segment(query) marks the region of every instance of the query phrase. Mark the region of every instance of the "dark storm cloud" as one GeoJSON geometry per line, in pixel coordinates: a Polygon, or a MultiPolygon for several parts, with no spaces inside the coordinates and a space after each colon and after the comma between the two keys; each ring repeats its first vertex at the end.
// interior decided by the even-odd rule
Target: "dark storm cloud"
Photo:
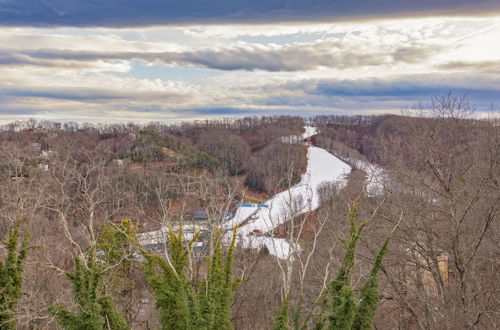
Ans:
{"type": "Polygon", "coordinates": [[[414,1],[374,0],[356,1],[334,0],[275,0],[271,1],[253,0],[145,0],[137,1],[115,0],[94,0],[90,1],[72,0],[2,0],[0,4],[0,24],[6,26],[94,26],[117,27],[143,26],[169,24],[228,23],[274,22],[324,20],[352,18],[399,16],[411,16],[427,14],[473,14],[499,12],[500,2],[496,0],[424,0],[414,1]]]}
{"type": "Polygon", "coordinates": [[[358,47],[335,41],[322,41],[306,44],[288,45],[277,47],[258,45],[249,45],[210,49],[203,49],[181,52],[105,52],[46,49],[14,52],[0,51],[0,65],[24,65],[66,67],[82,67],[86,66],[85,62],[101,60],[141,60],[145,62],[168,65],[185,65],[202,67],[221,70],[274,71],[297,71],[312,70],[320,67],[341,68],[348,68],[399,63],[411,63],[423,60],[440,50],[440,46],[428,46],[422,47],[418,45],[401,47],[386,51],[379,50],[368,53],[358,47]]]}

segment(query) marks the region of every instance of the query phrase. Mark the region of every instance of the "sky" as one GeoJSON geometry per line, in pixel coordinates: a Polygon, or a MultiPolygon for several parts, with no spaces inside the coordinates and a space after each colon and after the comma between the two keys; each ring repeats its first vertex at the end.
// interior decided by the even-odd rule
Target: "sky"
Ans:
{"type": "Polygon", "coordinates": [[[468,96],[480,114],[493,104],[500,105],[500,0],[399,0],[290,0],[137,0],[0,0],[0,122],[37,118],[56,121],[99,122],[144,122],[157,121],[176,122],[185,120],[283,114],[291,115],[366,114],[400,113],[401,109],[449,92],[468,96]]]}

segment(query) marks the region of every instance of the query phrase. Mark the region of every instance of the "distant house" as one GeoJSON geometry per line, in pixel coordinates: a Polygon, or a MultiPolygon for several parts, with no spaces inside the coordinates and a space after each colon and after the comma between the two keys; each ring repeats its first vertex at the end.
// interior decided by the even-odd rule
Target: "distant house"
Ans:
{"type": "Polygon", "coordinates": [[[194,211],[193,218],[193,220],[198,221],[203,221],[208,219],[206,212],[201,210],[196,210],[198,211],[194,211]]]}
{"type": "MultiPolygon", "coordinates": [[[[164,256],[164,254],[167,244],[169,228],[164,226],[159,229],[159,230],[136,234],[137,240],[142,247],[147,251],[156,253],[164,256]]],[[[195,257],[202,257],[207,251],[206,247],[207,245],[207,241],[210,237],[209,231],[205,230],[199,230],[199,234],[196,241],[193,245],[192,249],[195,257]]],[[[183,228],[183,240],[185,244],[191,241],[198,230],[193,230],[189,228],[183,228]]],[[[170,230],[177,231],[177,229],[173,226],[170,230]]]]}
{"type": "MultiPolygon", "coordinates": [[[[208,216],[205,211],[201,210],[194,211],[192,221],[192,222],[197,223],[202,223],[207,221],[208,220],[208,216]]],[[[225,220],[233,217],[233,212],[229,211],[227,211],[226,210],[225,215],[223,220],[225,220]]]]}
{"type": "Polygon", "coordinates": [[[48,171],[49,169],[49,165],[47,164],[38,164],[38,168],[44,171],[48,171]]]}
{"type": "MultiPolygon", "coordinates": [[[[182,221],[182,228],[184,240],[186,243],[192,240],[197,232],[199,232],[197,240],[193,246],[193,251],[196,256],[201,257],[207,252],[207,243],[212,236],[207,226],[207,224],[209,217],[205,211],[201,210],[195,210],[190,218],[188,218],[171,222],[170,226],[163,226],[158,230],[147,232],[137,234],[137,240],[146,250],[162,254],[166,246],[167,237],[170,230],[177,232],[182,221]]],[[[226,219],[231,218],[234,214],[230,211],[226,211],[224,214],[226,219]]]]}
{"type": "Polygon", "coordinates": [[[123,159],[113,159],[112,162],[113,165],[119,166],[123,166],[124,164],[124,163],[123,159]]]}
{"type": "Polygon", "coordinates": [[[308,137],[304,139],[303,138],[303,142],[310,146],[313,145],[314,145],[314,143],[316,139],[316,135],[314,135],[309,137],[308,137]]]}

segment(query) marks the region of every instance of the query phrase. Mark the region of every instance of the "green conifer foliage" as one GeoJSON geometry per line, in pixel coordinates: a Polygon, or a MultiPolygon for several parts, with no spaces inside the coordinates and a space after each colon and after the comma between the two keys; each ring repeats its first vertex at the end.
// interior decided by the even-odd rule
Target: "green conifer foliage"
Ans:
{"type": "Polygon", "coordinates": [[[148,283],[156,299],[157,307],[160,311],[160,320],[163,329],[198,329],[217,330],[232,329],[231,318],[231,305],[239,280],[233,280],[232,268],[235,239],[234,235],[230,247],[225,254],[222,245],[222,234],[217,229],[214,236],[213,254],[207,260],[208,267],[206,275],[202,280],[190,279],[188,268],[193,244],[197,239],[197,235],[185,245],[183,241],[182,227],[177,233],[170,231],[168,235],[168,253],[170,257],[166,260],[160,256],[144,253],[146,259],[145,272],[148,283]]]}
{"type": "Polygon", "coordinates": [[[77,306],[77,311],[73,312],[61,305],[50,306],[49,311],[56,319],[62,328],[66,330],[93,330],[110,329],[123,330],[129,328],[121,314],[118,313],[110,296],[101,294],[101,285],[102,269],[101,265],[97,260],[95,250],[91,249],[87,258],[87,263],[85,266],[78,257],[74,257],[75,267],[75,271],[66,273],[67,277],[71,280],[73,287],[73,294],[75,302],[77,306]]]}
{"type": "Polygon", "coordinates": [[[378,309],[380,293],[378,287],[378,273],[380,269],[383,257],[386,254],[390,236],[384,243],[377,254],[375,262],[370,273],[370,277],[360,290],[361,296],[353,323],[352,330],[367,330],[372,329],[373,323],[377,309],[378,309]]]}
{"type": "Polygon", "coordinates": [[[103,225],[101,232],[96,245],[96,250],[102,252],[102,255],[99,255],[99,259],[107,266],[113,267],[109,271],[104,274],[107,287],[123,296],[129,295],[135,287],[135,282],[131,278],[131,274],[137,263],[133,256],[135,250],[136,251],[134,240],[136,233],[135,227],[130,220],[124,220],[117,224],[110,222],[103,225]]]}
{"type": "Polygon", "coordinates": [[[219,230],[216,230],[214,242],[214,250],[209,264],[209,268],[206,281],[203,281],[199,295],[202,309],[202,316],[205,321],[205,325],[207,329],[232,329],[231,318],[231,304],[239,282],[232,279],[232,262],[235,240],[233,240],[229,249],[225,257],[222,245],[222,236],[219,230]]]}
{"type": "Polygon", "coordinates": [[[99,261],[108,269],[103,275],[102,279],[108,293],[115,297],[116,306],[124,315],[127,321],[131,323],[134,318],[136,312],[130,308],[131,301],[134,301],[134,291],[136,288],[136,282],[134,279],[135,272],[139,270],[139,265],[136,252],[138,251],[136,247],[137,243],[135,240],[136,232],[135,227],[130,220],[124,220],[116,224],[109,221],[102,226],[95,250],[101,252],[98,256],[99,261]]]}
{"type": "Polygon", "coordinates": [[[360,225],[356,225],[357,211],[359,206],[360,198],[356,198],[350,209],[348,218],[350,226],[350,234],[348,239],[341,240],[345,249],[345,253],[340,267],[336,275],[332,280],[328,288],[320,299],[320,314],[314,321],[314,329],[318,330],[326,328],[333,330],[368,330],[372,328],[379,301],[379,297],[378,280],[377,276],[380,269],[382,260],[387,250],[390,237],[383,244],[377,255],[368,280],[364,284],[361,289],[359,299],[355,294],[350,282],[351,273],[355,263],[355,253],[357,244],[363,229],[369,221],[362,222],[360,225]]]}
{"type": "Polygon", "coordinates": [[[355,298],[350,281],[350,277],[355,261],[355,250],[362,231],[367,222],[363,222],[361,225],[357,226],[356,221],[360,198],[357,198],[354,202],[350,209],[348,218],[350,226],[350,236],[348,240],[342,240],[345,250],[345,254],[343,258],[341,266],[336,276],[330,284],[331,300],[331,305],[329,329],[349,329],[353,321],[356,303],[355,298]]]}
{"type": "Polygon", "coordinates": [[[288,300],[289,299],[285,298],[282,304],[282,305],[278,310],[276,314],[275,320],[273,325],[272,330],[289,330],[288,321],[289,307],[288,300]]]}
{"type": "Polygon", "coordinates": [[[186,247],[183,243],[183,234],[181,229],[177,234],[171,231],[168,235],[169,262],[158,255],[143,253],[146,259],[145,272],[148,284],[156,299],[156,303],[157,307],[160,311],[160,320],[163,329],[194,329],[200,317],[194,312],[195,308],[193,308],[196,303],[190,292],[190,288],[188,280],[185,275],[186,268],[188,264],[188,255],[194,240],[190,241],[186,247]]]}
{"type": "Polygon", "coordinates": [[[336,330],[340,330],[351,329],[356,308],[355,296],[353,290],[350,286],[344,285],[340,289],[336,294],[334,298],[333,308],[330,317],[329,329],[336,330]]]}
{"type": "Polygon", "coordinates": [[[15,314],[18,303],[22,295],[22,278],[26,256],[29,249],[28,242],[29,235],[27,231],[24,232],[23,239],[19,248],[19,240],[21,228],[21,222],[18,222],[10,231],[8,241],[6,245],[7,253],[6,259],[0,262],[0,329],[16,329],[15,314]]]}

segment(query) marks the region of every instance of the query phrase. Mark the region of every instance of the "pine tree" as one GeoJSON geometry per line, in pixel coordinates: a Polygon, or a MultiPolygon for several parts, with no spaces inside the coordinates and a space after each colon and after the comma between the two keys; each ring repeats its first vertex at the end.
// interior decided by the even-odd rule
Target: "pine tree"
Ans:
{"type": "Polygon", "coordinates": [[[49,308],[50,314],[54,316],[62,328],[66,330],[99,330],[103,329],[124,330],[129,328],[122,315],[118,313],[110,296],[102,294],[101,290],[102,268],[96,257],[95,249],[90,249],[87,257],[87,262],[85,266],[78,257],[74,257],[75,268],[75,272],[67,272],[66,275],[72,283],[74,300],[77,306],[77,312],[72,312],[62,305],[54,305],[49,308]]]}
{"type": "Polygon", "coordinates": [[[272,330],[287,330],[289,329],[288,325],[288,321],[289,307],[288,300],[289,299],[285,298],[281,306],[278,310],[276,314],[275,320],[272,327],[272,330]]]}
{"type": "Polygon", "coordinates": [[[196,303],[193,292],[192,292],[185,274],[188,263],[188,255],[194,242],[198,235],[197,235],[185,246],[183,243],[183,236],[182,227],[177,234],[172,231],[168,232],[168,244],[169,262],[160,256],[143,252],[146,260],[145,271],[147,282],[155,297],[157,307],[160,311],[160,320],[163,329],[194,329],[199,320],[199,316],[195,307],[196,303]]]}
{"type": "Polygon", "coordinates": [[[207,280],[202,282],[200,293],[200,301],[205,302],[211,308],[204,308],[202,303],[202,317],[207,321],[206,326],[207,329],[232,329],[231,318],[231,304],[236,290],[240,280],[233,281],[232,277],[233,255],[235,244],[235,240],[233,239],[225,257],[222,247],[222,236],[219,229],[216,229],[214,240],[214,247],[213,254],[209,263],[209,268],[207,276],[207,280]]]}
{"type": "Polygon", "coordinates": [[[333,330],[368,330],[372,328],[379,302],[378,275],[381,265],[382,260],[387,250],[390,237],[384,242],[377,255],[371,271],[369,279],[365,282],[360,291],[360,298],[356,297],[350,282],[351,273],[355,263],[355,250],[363,229],[367,225],[369,221],[362,222],[360,225],[356,225],[357,211],[359,206],[360,198],[356,198],[350,209],[348,218],[350,226],[350,234],[348,239],[341,240],[345,249],[345,253],[340,267],[336,275],[332,280],[328,288],[320,299],[320,314],[314,321],[314,329],[319,330],[326,327],[333,330]]]}
{"type": "Polygon", "coordinates": [[[378,308],[380,295],[378,287],[378,275],[384,255],[386,254],[390,237],[385,240],[385,241],[378,253],[370,274],[370,277],[360,290],[361,296],[353,323],[352,330],[368,330],[372,329],[374,319],[378,308]]]}
{"type": "Polygon", "coordinates": [[[357,198],[354,202],[350,209],[348,218],[350,226],[350,239],[341,241],[346,251],[340,268],[336,276],[330,284],[331,300],[331,309],[329,319],[329,329],[338,330],[350,329],[352,324],[356,305],[354,293],[351,287],[350,281],[350,277],[355,261],[355,251],[357,243],[360,237],[361,233],[367,222],[363,222],[360,226],[356,226],[357,211],[359,206],[360,198],[357,198]]]}
{"type": "Polygon", "coordinates": [[[131,310],[129,306],[134,299],[133,295],[136,287],[136,283],[133,276],[134,272],[139,269],[135,252],[137,251],[135,239],[136,233],[135,227],[130,220],[124,220],[117,224],[110,222],[105,223],[102,228],[96,246],[96,251],[99,251],[98,260],[109,270],[103,274],[103,280],[106,284],[106,290],[115,297],[116,307],[123,312],[127,320],[131,322],[134,317],[135,311],[131,310]]]}
{"type": "Polygon", "coordinates": [[[19,248],[19,240],[21,228],[21,222],[18,222],[14,227],[10,229],[8,241],[6,245],[7,253],[5,260],[0,262],[0,329],[16,329],[15,314],[18,303],[22,295],[22,277],[27,253],[29,249],[28,242],[29,235],[28,231],[24,231],[23,239],[19,248]]]}
{"type": "Polygon", "coordinates": [[[207,258],[208,269],[206,276],[198,281],[189,279],[188,268],[189,257],[192,252],[192,246],[199,236],[197,235],[185,245],[181,226],[176,234],[171,230],[168,235],[168,260],[159,256],[143,252],[146,259],[145,271],[148,284],[156,297],[157,307],[160,311],[160,320],[163,329],[205,329],[209,330],[232,329],[231,318],[231,304],[239,281],[232,278],[233,256],[235,244],[235,235],[228,250],[225,254],[222,245],[222,235],[219,230],[215,230],[212,255],[207,258]]]}

